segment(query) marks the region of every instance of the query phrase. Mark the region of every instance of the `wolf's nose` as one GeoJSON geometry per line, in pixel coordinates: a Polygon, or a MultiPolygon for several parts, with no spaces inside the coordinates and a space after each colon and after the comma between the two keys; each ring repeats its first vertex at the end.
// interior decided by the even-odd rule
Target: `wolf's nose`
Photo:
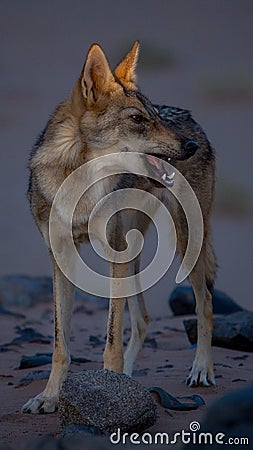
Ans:
{"type": "Polygon", "coordinates": [[[198,143],[196,141],[190,140],[188,141],[186,141],[183,145],[184,150],[186,150],[187,154],[187,156],[192,156],[196,151],[199,147],[198,143]]]}

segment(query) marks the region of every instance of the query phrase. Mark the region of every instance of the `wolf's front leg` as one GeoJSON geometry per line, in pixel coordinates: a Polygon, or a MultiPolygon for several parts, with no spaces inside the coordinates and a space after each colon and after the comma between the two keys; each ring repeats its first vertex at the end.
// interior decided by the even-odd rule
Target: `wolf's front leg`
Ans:
{"type": "Polygon", "coordinates": [[[122,373],[124,364],[123,357],[123,321],[124,315],[125,299],[119,298],[115,298],[110,300],[109,314],[108,319],[107,332],[107,336],[106,345],[104,353],[104,368],[115,372],[122,373]]]}
{"type": "Polygon", "coordinates": [[[54,260],[54,324],[55,328],[54,343],[54,347],[51,373],[45,389],[39,394],[24,404],[21,410],[24,413],[30,413],[34,414],[45,413],[51,413],[58,409],[57,408],[60,387],[66,376],[70,362],[70,357],[68,349],[68,345],[70,335],[71,317],[74,292],[74,287],[65,277],[54,260]]]}

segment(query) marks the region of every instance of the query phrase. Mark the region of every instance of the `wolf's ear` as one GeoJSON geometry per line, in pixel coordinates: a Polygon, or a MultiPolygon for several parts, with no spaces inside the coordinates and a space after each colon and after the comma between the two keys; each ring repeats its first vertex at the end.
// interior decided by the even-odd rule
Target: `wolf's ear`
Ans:
{"type": "Polygon", "coordinates": [[[90,49],[88,53],[80,79],[82,95],[87,102],[91,104],[96,102],[102,95],[107,94],[113,90],[117,88],[117,84],[111,71],[108,63],[104,53],[100,46],[96,44],[93,44],[90,49]]]}
{"type": "Polygon", "coordinates": [[[134,45],[128,53],[123,59],[117,67],[115,68],[114,73],[119,82],[128,90],[137,90],[136,83],[137,79],[135,71],[138,59],[139,49],[140,46],[139,41],[135,41],[134,45]]]}

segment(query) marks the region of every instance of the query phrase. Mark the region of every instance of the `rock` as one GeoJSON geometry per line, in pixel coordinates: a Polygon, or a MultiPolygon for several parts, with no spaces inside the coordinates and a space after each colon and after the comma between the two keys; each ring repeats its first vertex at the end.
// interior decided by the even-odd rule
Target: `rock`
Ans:
{"type": "MultiPolygon", "coordinates": [[[[242,311],[220,317],[214,318],[214,324],[212,340],[212,345],[237,350],[251,352],[253,351],[253,312],[244,310],[242,311]]],[[[197,319],[190,319],[188,320],[184,320],[185,329],[190,343],[193,344],[197,342],[197,319]]]]}
{"type": "Polygon", "coordinates": [[[148,347],[150,348],[157,349],[157,342],[155,338],[150,336],[149,334],[147,337],[146,335],[143,345],[144,347],[148,347]]]}
{"type": "MultiPolygon", "coordinates": [[[[44,365],[51,364],[52,360],[52,353],[37,353],[34,355],[29,356],[23,355],[22,355],[20,363],[18,369],[24,369],[41,366],[44,365]]],[[[83,363],[91,362],[91,360],[83,357],[75,357],[71,356],[71,363],[73,363],[79,365],[83,363]]]]}
{"type": "Polygon", "coordinates": [[[26,316],[24,314],[10,311],[2,306],[1,304],[0,307],[0,315],[4,315],[11,316],[17,319],[25,319],[26,316]]]}
{"type": "Polygon", "coordinates": [[[102,434],[98,428],[93,426],[89,426],[81,424],[73,424],[73,423],[68,425],[63,429],[61,434],[63,438],[74,436],[76,437],[79,435],[83,435],[81,436],[88,435],[101,436],[102,434]]]}
{"type": "MultiPolygon", "coordinates": [[[[11,314],[11,312],[7,309],[19,307],[23,309],[31,307],[36,302],[52,302],[53,296],[53,287],[52,278],[45,276],[35,277],[23,275],[11,275],[0,277],[0,314],[11,314]]],[[[76,292],[76,298],[85,302],[85,305],[88,305],[96,310],[103,310],[108,308],[108,299],[92,295],[77,289],[76,292]]],[[[90,313],[90,309],[82,309],[82,312],[90,313]]]]}
{"type": "Polygon", "coordinates": [[[22,387],[27,385],[34,381],[48,379],[50,375],[50,370],[36,370],[30,372],[24,377],[20,380],[18,386],[16,387],[22,387]]]}
{"type": "Polygon", "coordinates": [[[100,345],[105,345],[105,340],[102,340],[99,336],[91,335],[90,334],[89,341],[92,345],[93,347],[102,346],[100,345]]]}
{"type": "MultiPolygon", "coordinates": [[[[181,315],[186,315],[195,314],[195,310],[196,304],[195,298],[192,287],[184,286],[177,286],[173,291],[170,296],[169,301],[169,305],[172,311],[176,316],[181,315]]],[[[238,311],[242,311],[244,309],[235,302],[235,301],[226,294],[220,290],[214,289],[213,292],[213,310],[214,314],[230,314],[238,311]]]]}
{"type": "MultiPolygon", "coordinates": [[[[196,344],[197,342],[197,319],[186,319],[188,320],[184,320],[183,322],[187,336],[191,344],[196,344]]],[[[213,335],[214,333],[215,319],[214,318],[213,329],[213,335]]],[[[213,338],[212,340],[212,346],[213,344],[213,338]]]]}
{"type": "Polygon", "coordinates": [[[147,376],[148,374],[148,370],[150,369],[146,368],[148,369],[144,369],[134,370],[133,372],[133,376],[136,377],[147,376]]]}
{"type": "Polygon", "coordinates": [[[27,342],[31,343],[50,344],[52,341],[52,336],[45,336],[31,328],[32,327],[22,328],[16,325],[16,333],[20,335],[19,336],[13,339],[9,345],[27,343],[27,342]]]}
{"type": "Polygon", "coordinates": [[[21,446],[22,450],[60,450],[57,440],[52,437],[52,436],[47,435],[42,437],[32,439],[26,442],[21,446]]]}
{"type": "Polygon", "coordinates": [[[29,356],[23,355],[22,355],[20,363],[18,369],[24,369],[36,367],[44,365],[51,364],[52,360],[52,353],[37,353],[34,355],[29,356]]]}
{"type": "Polygon", "coordinates": [[[231,382],[247,382],[247,380],[239,378],[235,378],[237,379],[232,379],[231,382]]]}
{"type": "Polygon", "coordinates": [[[71,356],[71,364],[75,364],[77,365],[84,364],[88,362],[91,362],[91,360],[87,358],[83,357],[77,357],[71,356]]]}
{"type": "Polygon", "coordinates": [[[5,307],[17,307],[26,308],[31,307],[34,301],[38,302],[41,301],[52,301],[52,281],[51,277],[31,277],[23,275],[12,275],[0,277],[0,303],[5,307]]]}
{"type": "MultiPolygon", "coordinates": [[[[249,448],[252,446],[253,438],[253,417],[252,413],[253,403],[253,384],[251,386],[229,393],[217,400],[209,407],[202,423],[201,422],[199,433],[211,433],[213,443],[210,443],[210,438],[204,446],[205,450],[217,450],[227,445],[229,438],[235,439],[234,440],[233,448],[249,448]],[[248,444],[241,442],[238,441],[242,438],[248,439],[248,444]],[[215,440],[218,435],[218,440],[223,440],[223,445],[215,440]]],[[[196,435],[196,444],[188,444],[183,447],[183,450],[191,450],[195,449],[199,442],[198,432],[196,435]]],[[[232,444],[227,446],[232,448],[232,444]]]]}
{"type": "Polygon", "coordinates": [[[12,450],[12,448],[8,443],[4,442],[0,442],[0,450],[12,450]]]}
{"type": "Polygon", "coordinates": [[[95,427],[103,434],[110,434],[120,428],[121,432],[140,432],[144,430],[155,423],[157,412],[157,408],[151,394],[140,383],[124,374],[120,374],[106,370],[87,370],[83,372],[70,374],[64,382],[60,393],[59,406],[60,421],[62,429],[71,424],[78,424],[95,427]]]}
{"type": "Polygon", "coordinates": [[[246,355],[234,356],[235,357],[230,356],[230,359],[232,359],[236,361],[237,360],[244,360],[248,359],[249,355],[245,354],[246,355]]]}

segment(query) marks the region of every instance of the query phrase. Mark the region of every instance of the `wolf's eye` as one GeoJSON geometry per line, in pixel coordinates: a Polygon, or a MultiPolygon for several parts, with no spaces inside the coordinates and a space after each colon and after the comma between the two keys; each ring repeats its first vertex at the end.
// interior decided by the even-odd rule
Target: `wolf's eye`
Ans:
{"type": "Polygon", "coordinates": [[[133,114],[135,115],[131,115],[130,117],[132,121],[138,124],[139,124],[145,121],[145,118],[140,114],[133,114]]]}

